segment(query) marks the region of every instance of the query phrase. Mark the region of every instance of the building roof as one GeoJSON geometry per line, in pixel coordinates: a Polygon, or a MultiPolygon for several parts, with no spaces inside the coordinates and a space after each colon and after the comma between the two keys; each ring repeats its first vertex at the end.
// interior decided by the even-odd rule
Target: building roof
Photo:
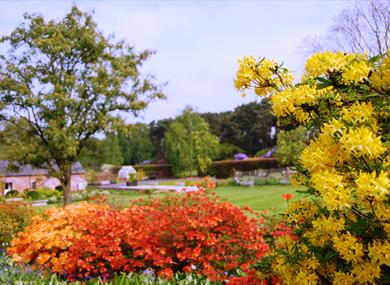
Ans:
{"type": "MultiPolygon", "coordinates": [[[[44,168],[36,168],[30,165],[19,165],[19,164],[15,162],[11,163],[7,160],[0,160],[0,175],[11,176],[24,176],[45,175],[49,175],[48,170],[44,168]]],[[[73,164],[72,169],[72,174],[81,174],[85,172],[85,171],[82,166],[79,162],[77,162],[73,164]]]]}

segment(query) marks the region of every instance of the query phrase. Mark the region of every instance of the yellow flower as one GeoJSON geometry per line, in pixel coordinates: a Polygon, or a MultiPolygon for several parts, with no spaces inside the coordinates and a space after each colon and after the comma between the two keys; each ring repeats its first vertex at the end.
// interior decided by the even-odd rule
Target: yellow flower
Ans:
{"type": "Polygon", "coordinates": [[[355,264],[354,266],[351,272],[353,272],[352,273],[357,284],[374,284],[376,279],[380,278],[381,274],[381,272],[380,265],[374,262],[361,262],[363,263],[355,264]]]}
{"type": "Polygon", "coordinates": [[[372,84],[377,88],[389,89],[390,87],[390,52],[388,52],[383,62],[379,67],[373,74],[370,79],[371,79],[372,84]]]}
{"type": "Polygon", "coordinates": [[[381,171],[379,175],[374,172],[370,173],[361,172],[356,182],[357,188],[357,195],[362,199],[369,197],[373,197],[378,200],[381,201],[385,200],[390,193],[390,181],[386,172],[381,171]]]}
{"type": "Polygon", "coordinates": [[[258,61],[252,56],[244,57],[238,60],[239,66],[234,83],[236,89],[244,95],[246,90],[253,87],[257,96],[263,96],[281,89],[283,87],[292,83],[294,79],[292,73],[283,68],[280,68],[276,62],[271,60],[265,59],[258,61]]]}
{"type": "Polygon", "coordinates": [[[347,233],[340,236],[334,236],[333,239],[334,243],[333,246],[336,250],[346,261],[356,263],[360,261],[363,256],[364,252],[363,251],[363,244],[359,243],[356,237],[347,232],[347,233]]]}
{"type": "Polygon", "coordinates": [[[329,123],[325,123],[322,128],[321,131],[324,135],[332,136],[332,137],[336,135],[334,134],[341,133],[342,131],[345,127],[343,123],[340,120],[332,119],[333,120],[329,123]]]}
{"type": "Polygon", "coordinates": [[[319,280],[318,276],[313,272],[312,272],[309,270],[299,270],[295,276],[293,284],[302,285],[300,284],[313,285],[317,285],[319,280]]]}
{"type": "Polygon", "coordinates": [[[371,68],[367,63],[366,61],[354,61],[345,69],[343,74],[342,75],[344,82],[349,83],[357,83],[367,79],[371,68]]]}
{"type": "Polygon", "coordinates": [[[345,222],[343,218],[333,219],[333,217],[327,217],[323,216],[319,218],[313,221],[312,220],[313,228],[315,229],[322,232],[327,233],[332,235],[333,234],[339,233],[340,231],[344,230],[344,224],[345,222]]]}
{"type": "Polygon", "coordinates": [[[390,243],[387,239],[386,241],[373,241],[373,243],[369,245],[368,250],[369,248],[369,254],[368,254],[371,259],[371,261],[379,264],[380,265],[385,265],[389,267],[390,267],[390,243]]]}
{"type": "Polygon", "coordinates": [[[356,157],[365,157],[369,158],[374,159],[378,157],[385,152],[386,148],[382,144],[380,136],[376,136],[368,127],[363,126],[356,129],[350,129],[344,132],[340,139],[340,142],[346,152],[356,157]]]}
{"type": "Polygon", "coordinates": [[[352,54],[345,54],[341,52],[323,51],[325,52],[320,52],[315,54],[308,59],[306,63],[305,70],[305,78],[316,77],[328,74],[329,72],[333,72],[337,70],[343,69],[346,65],[354,59],[356,55],[352,54]]]}
{"type": "Polygon", "coordinates": [[[350,122],[354,124],[362,123],[366,123],[372,121],[374,112],[374,109],[370,101],[367,103],[363,102],[361,103],[356,103],[350,107],[348,108],[344,108],[342,111],[342,117],[344,121],[350,122]]]}
{"type": "Polygon", "coordinates": [[[353,276],[349,273],[337,272],[334,273],[333,285],[345,285],[354,284],[354,280],[353,276]]]}

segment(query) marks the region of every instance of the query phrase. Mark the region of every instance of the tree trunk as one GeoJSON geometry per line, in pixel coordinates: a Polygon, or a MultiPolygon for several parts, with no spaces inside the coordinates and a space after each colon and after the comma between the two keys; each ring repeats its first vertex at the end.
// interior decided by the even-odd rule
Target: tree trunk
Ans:
{"type": "Polygon", "coordinates": [[[70,205],[72,202],[71,185],[71,174],[69,174],[65,182],[64,180],[62,183],[64,198],[64,206],[70,205]]]}

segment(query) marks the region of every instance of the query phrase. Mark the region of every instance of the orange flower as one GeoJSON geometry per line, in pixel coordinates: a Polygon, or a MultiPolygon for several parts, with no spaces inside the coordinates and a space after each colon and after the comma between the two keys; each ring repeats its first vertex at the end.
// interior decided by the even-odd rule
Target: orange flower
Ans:
{"type": "Polygon", "coordinates": [[[287,194],[283,194],[282,197],[284,200],[289,201],[291,198],[292,200],[293,195],[289,193],[285,193],[287,194]]]}

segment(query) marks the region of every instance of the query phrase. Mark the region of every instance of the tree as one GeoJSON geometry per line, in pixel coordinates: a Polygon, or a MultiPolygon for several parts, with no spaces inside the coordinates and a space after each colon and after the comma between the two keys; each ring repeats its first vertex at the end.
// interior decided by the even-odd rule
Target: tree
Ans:
{"type": "Polygon", "coordinates": [[[120,147],[119,142],[118,135],[116,134],[107,134],[106,138],[103,140],[102,145],[102,154],[103,160],[102,158],[103,163],[115,165],[122,165],[124,161],[123,154],[120,147]]]}
{"type": "Polygon", "coordinates": [[[192,109],[187,108],[182,115],[176,118],[169,126],[168,130],[165,134],[165,145],[166,157],[171,166],[175,176],[182,177],[199,173],[205,173],[212,159],[217,155],[219,142],[217,137],[211,134],[207,122],[198,114],[194,113],[192,109]]]}
{"type": "Polygon", "coordinates": [[[372,55],[385,55],[390,47],[390,6],[388,1],[378,0],[359,1],[355,0],[352,6],[345,9],[335,18],[335,22],[330,28],[328,32],[324,37],[318,36],[306,38],[304,42],[305,50],[305,54],[310,54],[324,50],[331,50],[335,51],[339,50],[363,53],[367,51],[372,55]]]}
{"type": "Polygon", "coordinates": [[[149,126],[150,128],[150,138],[155,149],[153,155],[153,157],[157,159],[161,159],[165,158],[164,147],[164,142],[165,132],[167,131],[170,124],[173,120],[171,119],[164,119],[162,120],[156,121],[152,121],[149,126]]]}
{"type": "Polygon", "coordinates": [[[272,134],[272,129],[276,127],[276,120],[272,112],[271,106],[266,98],[259,103],[257,102],[253,102],[236,107],[233,112],[209,113],[201,114],[208,122],[210,126],[211,132],[219,138],[221,143],[234,145],[242,149],[247,153],[254,156],[258,150],[271,147],[275,145],[275,140],[272,134]]]}
{"type": "Polygon", "coordinates": [[[307,133],[307,129],[301,126],[300,127],[287,131],[282,130],[278,132],[277,137],[277,144],[276,155],[281,165],[294,165],[299,162],[300,155],[307,145],[308,140],[307,133]]]}
{"type": "Polygon", "coordinates": [[[85,167],[91,169],[98,170],[102,164],[103,162],[102,151],[103,143],[104,142],[99,139],[94,137],[91,137],[86,141],[83,149],[81,150],[79,158],[79,162],[85,167]]]}
{"type": "Polygon", "coordinates": [[[152,159],[155,148],[150,138],[150,129],[148,125],[140,123],[127,125],[123,130],[118,131],[118,143],[120,147],[123,158],[125,164],[135,164],[139,163],[143,161],[152,159]]]}
{"type": "Polygon", "coordinates": [[[153,52],[147,50],[139,53],[122,41],[114,43],[112,37],[105,38],[90,15],[81,11],[75,5],[64,19],[47,21],[40,15],[24,15],[24,22],[9,35],[1,38],[0,43],[7,50],[0,58],[0,108],[1,118],[20,126],[20,122],[27,124],[33,139],[37,141],[39,151],[28,147],[28,143],[18,157],[19,161],[37,164],[45,164],[51,175],[59,179],[64,189],[64,204],[71,204],[71,171],[73,163],[77,161],[82,150],[90,137],[114,125],[115,119],[114,114],[129,112],[136,115],[154,99],[163,97],[160,86],[156,86],[154,76],[142,76],[140,68],[153,52]],[[31,162],[31,155],[35,158],[31,162]]]}

